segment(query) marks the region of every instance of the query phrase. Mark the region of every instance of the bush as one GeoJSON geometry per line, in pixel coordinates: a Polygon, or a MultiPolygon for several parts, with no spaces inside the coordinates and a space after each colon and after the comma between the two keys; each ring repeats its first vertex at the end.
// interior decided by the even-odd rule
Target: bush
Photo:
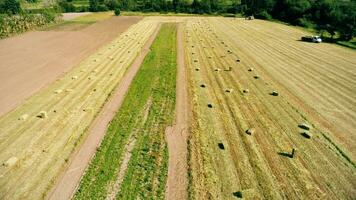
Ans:
{"type": "Polygon", "coordinates": [[[119,16],[121,13],[120,8],[118,7],[116,7],[114,12],[116,16],[119,16]]]}
{"type": "Polygon", "coordinates": [[[73,4],[66,1],[60,1],[58,4],[63,12],[75,12],[76,10],[75,6],[73,4]]]}
{"type": "Polygon", "coordinates": [[[255,13],[255,17],[259,19],[264,19],[268,20],[272,19],[271,15],[266,11],[265,10],[260,12],[256,14],[255,13]]]}
{"type": "Polygon", "coordinates": [[[297,25],[308,28],[314,28],[315,26],[315,24],[311,21],[305,18],[298,18],[296,21],[297,25]]]}
{"type": "Polygon", "coordinates": [[[20,3],[18,1],[14,0],[6,0],[1,4],[0,5],[0,13],[6,13],[11,15],[12,14],[17,14],[21,12],[22,10],[20,6],[20,3]]]}
{"type": "Polygon", "coordinates": [[[44,10],[43,12],[39,14],[35,14],[27,13],[24,12],[18,15],[0,15],[0,38],[4,38],[14,34],[25,32],[25,31],[35,29],[35,28],[47,25],[47,24],[56,22],[58,18],[58,14],[52,11],[48,10],[44,10]]]}

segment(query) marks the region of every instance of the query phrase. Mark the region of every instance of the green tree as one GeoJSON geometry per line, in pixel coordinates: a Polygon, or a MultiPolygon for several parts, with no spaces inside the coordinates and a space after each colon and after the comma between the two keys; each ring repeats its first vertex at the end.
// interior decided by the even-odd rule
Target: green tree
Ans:
{"type": "Polygon", "coordinates": [[[0,5],[0,9],[1,13],[4,13],[11,14],[11,15],[20,13],[22,10],[19,2],[15,0],[6,0],[0,5]]]}

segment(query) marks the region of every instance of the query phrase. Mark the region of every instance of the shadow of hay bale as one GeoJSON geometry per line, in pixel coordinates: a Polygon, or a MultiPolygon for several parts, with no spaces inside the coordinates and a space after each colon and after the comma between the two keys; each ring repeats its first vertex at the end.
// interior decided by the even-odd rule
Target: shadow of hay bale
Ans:
{"type": "Polygon", "coordinates": [[[225,148],[223,143],[218,143],[218,147],[222,150],[226,149],[225,148]]]}
{"type": "Polygon", "coordinates": [[[305,131],[301,132],[301,135],[306,138],[308,139],[312,138],[313,134],[308,131],[305,131]]]}
{"type": "Polygon", "coordinates": [[[255,129],[254,128],[250,128],[246,130],[245,133],[249,135],[251,135],[255,133],[255,129]]]}
{"type": "Polygon", "coordinates": [[[234,197],[241,198],[242,198],[242,192],[241,191],[237,191],[232,193],[234,197]]]}

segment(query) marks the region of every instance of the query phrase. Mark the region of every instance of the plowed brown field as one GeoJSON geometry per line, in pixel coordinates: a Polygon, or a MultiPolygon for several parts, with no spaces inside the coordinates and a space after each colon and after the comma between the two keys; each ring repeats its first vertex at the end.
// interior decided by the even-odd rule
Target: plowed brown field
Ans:
{"type": "Polygon", "coordinates": [[[194,103],[194,117],[190,143],[191,187],[190,196],[199,199],[232,199],[238,197],[272,199],[354,199],[356,195],[355,157],[356,125],[356,52],[351,50],[328,44],[303,43],[297,40],[305,33],[295,28],[283,25],[259,20],[247,21],[240,19],[205,18],[188,19],[186,30],[186,56],[191,78],[191,87],[194,103]],[[303,122],[310,124],[313,137],[309,140],[301,135],[302,129],[297,126],[303,122]],[[289,156],[293,148],[297,149],[295,158],[289,156]],[[255,129],[251,135],[247,134],[246,129],[255,129]],[[278,91],[278,96],[271,95],[271,91],[278,91]]]}

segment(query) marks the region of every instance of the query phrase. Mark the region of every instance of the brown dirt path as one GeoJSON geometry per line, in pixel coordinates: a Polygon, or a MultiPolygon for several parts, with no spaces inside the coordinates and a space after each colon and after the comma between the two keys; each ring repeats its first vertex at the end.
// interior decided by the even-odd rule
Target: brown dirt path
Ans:
{"type": "Polygon", "coordinates": [[[112,17],[89,26],[79,31],[33,31],[17,36],[5,39],[0,41],[0,117],[20,105],[26,99],[55,80],[59,77],[67,72],[73,67],[79,64],[82,60],[90,55],[100,47],[112,40],[133,24],[137,23],[143,17],[112,17]]]}
{"type": "Polygon", "coordinates": [[[150,47],[154,40],[160,28],[159,25],[153,34],[152,34],[140,53],[131,66],[116,89],[113,94],[92,124],[89,129],[89,134],[82,146],[72,157],[69,165],[59,178],[58,181],[49,194],[47,199],[57,200],[64,199],[70,199],[75,192],[81,178],[84,172],[101,141],[106,133],[107,127],[110,122],[120,107],[132,81],[139,69],[145,57],[150,50],[150,47]]]}
{"type": "Polygon", "coordinates": [[[187,190],[188,188],[188,174],[187,157],[188,153],[187,148],[187,141],[189,133],[188,128],[189,108],[186,75],[186,71],[184,61],[184,54],[183,31],[183,26],[180,22],[178,26],[177,39],[177,75],[176,98],[176,121],[174,126],[166,128],[166,138],[168,146],[169,156],[168,174],[166,190],[166,199],[188,199],[188,194],[187,190]]]}

